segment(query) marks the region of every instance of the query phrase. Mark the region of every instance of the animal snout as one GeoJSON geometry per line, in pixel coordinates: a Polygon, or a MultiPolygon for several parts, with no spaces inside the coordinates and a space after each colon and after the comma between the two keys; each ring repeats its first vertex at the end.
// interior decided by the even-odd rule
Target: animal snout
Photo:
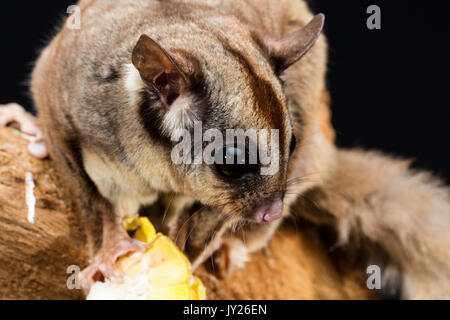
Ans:
{"type": "Polygon", "coordinates": [[[283,202],[281,198],[278,198],[271,201],[267,201],[261,205],[254,211],[253,218],[257,223],[267,223],[275,221],[281,218],[283,213],[283,202]]]}

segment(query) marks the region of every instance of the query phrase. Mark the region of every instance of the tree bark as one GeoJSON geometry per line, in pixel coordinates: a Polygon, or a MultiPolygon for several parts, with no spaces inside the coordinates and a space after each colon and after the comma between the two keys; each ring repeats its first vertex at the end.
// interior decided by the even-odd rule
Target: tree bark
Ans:
{"type": "MultiPolygon", "coordinates": [[[[76,265],[82,269],[89,264],[89,255],[86,249],[86,235],[78,215],[68,201],[65,201],[58,178],[50,160],[40,161],[29,156],[27,150],[27,141],[18,135],[10,128],[0,128],[0,299],[84,299],[80,290],[68,290],[67,281],[70,275],[66,273],[69,266],[76,265]],[[28,208],[25,195],[25,178],[27,172],[31,173],[35,184],[34,193],[36,199],[34,224],[28,221],[28,208]]],[[[209,299],[364,299],[374,297],[365,287],[365,274],[346,265],[341,261],[334,261],[318,235],[307,228],[300,230],[287,226],[280,230],[267,248],[253,255],[245,268],[235,272],[231,278],[224,276],[224,254],[219,252],[214,258],[214,269],[211,265],[201,267],[196,274],[205,282],[209,299]]]]}

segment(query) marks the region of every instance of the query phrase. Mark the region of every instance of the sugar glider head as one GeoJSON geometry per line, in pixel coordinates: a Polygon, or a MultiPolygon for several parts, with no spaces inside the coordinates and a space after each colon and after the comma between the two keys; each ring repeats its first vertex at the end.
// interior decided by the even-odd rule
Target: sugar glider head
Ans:
{"type": "Polygon", "coordinates": [[[128,89],[138,91],[139,97],[134,101],[139,105],[140,123],[147,134],[141,140],[142,150],[153,148],[162,161],[167,161],[166,171],[154,168],[161,168],[160,164],[150,165],[142,159],[140,171],[150,180],[156,176],[165,176],[173,192],[183,193],[206,205],[219,208],[221,212],[237,220],[261,223],[274,221],[282,216],[289,158],[295,147],[295,139],[280,74],[304,56],[313,45],[321,33],[324,21],[323,15],[318,15],[307,25],[298,31],[280,40],[261,36],[256,37],[249,31],[238,32],[229,37],[221,30],[210,30],[209,36],[190,43],[182,42],[183,46],[167,40],[167,46],[157,42],[147,35],[142,35],[134,48],[132,55],[133,72],[140,78],[141,84],[128,89]]]}

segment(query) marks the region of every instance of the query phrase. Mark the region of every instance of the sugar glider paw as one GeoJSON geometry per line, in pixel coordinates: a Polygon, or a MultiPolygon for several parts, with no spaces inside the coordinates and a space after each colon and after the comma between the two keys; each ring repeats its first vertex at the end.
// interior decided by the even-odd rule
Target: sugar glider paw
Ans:
{"type": "Polygon", "coordinates": [[[238,269],[240,269],[244,267],[246,263],[250,260],[249,252],[243,241],[235,237],[226,237],[223,241],[222,245],[222,249],[226,251],[226,267],[227,275],[230,276],[238,269]]]}
{"type": "Polygon", "coordinates": [[[17,124],[20,131],[29,137],[30,143],[28,147],[29,153],[35,157],[40,159],[44,159],[48,157],[48,151],[44,139],[42,132],[37,124],[37,120],[34,116],[29,113],[25,111],[23,107],[15,103],[11,103],[6,105],[0,105],[0,126],[6,126],[13,123],[17,124]]]}
{"type": "Polygon", "coordinates": [[[128,239],[122,239],[113,244],[110,244],[103,248],[95,255],[94,262],[80,273],[79,278],[80,283],[83,290],[86,295],[88,294],[92,286],[96,282],[114,278],[120,277],[121,273],[113,266],[119,258],[131,252],[143,252],[146,248],[146,244],[142,242],[130,238],[128,239]]]}

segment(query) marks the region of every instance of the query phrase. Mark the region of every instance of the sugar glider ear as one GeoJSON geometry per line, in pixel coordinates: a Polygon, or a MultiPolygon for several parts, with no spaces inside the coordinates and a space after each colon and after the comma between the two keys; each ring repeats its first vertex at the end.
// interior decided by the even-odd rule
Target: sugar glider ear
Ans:
{"type": "Polygon", "coordinates": [[[315,43],[322,31],[324,26],[325,18],[324,14],[318,14],[305,26],[301,29],[279,40],[276,40],[272,38],[265,38],[261,40],[263,45],[267,50],[277,73],[280,74],[296,62],[300,60],[311,48],[315,43]]]}
{"type": "Polygon", "coordinates": [[[167,108],[170,108],[171,105],[182,92],[182,91],[187,85],[187,79],[185,75],[177,65],[170,55],[156,42],[146,35],[142,35],[136,45],[132,53],[132,63],[140,73],[141,77],[146,84],[154,88],[167,108]]]}

